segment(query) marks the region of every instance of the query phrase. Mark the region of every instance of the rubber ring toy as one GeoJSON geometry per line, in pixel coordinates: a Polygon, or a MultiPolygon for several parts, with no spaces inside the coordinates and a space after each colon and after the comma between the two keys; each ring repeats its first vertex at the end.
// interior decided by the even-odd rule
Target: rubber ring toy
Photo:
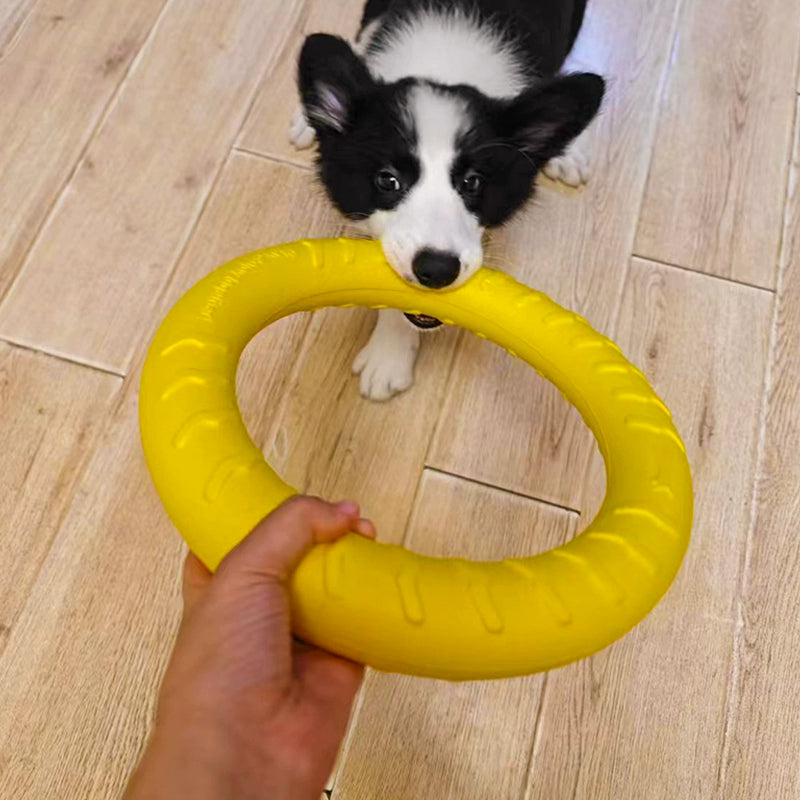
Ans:
{"type": "Polygon", "coordinates": [[[139,401],[141,434],[147,464],[166,510],[190,548],[211,570],[264,516],[296,492],[273,471],[247,433],[236,402],[235,377],[240,355],[251,338],[267,325],[287,315],[328,306],[394,307],[408,313],[429,315],[488,339],[529,363],[573,404],[595,436],[606,466],[607,492],[599,514],[583,532],[562,546],[531,557],[490,562],[427,557],[350,533],[333,544],[313,547],[291,579],[292,627],[298,638],[377,669],[450,680],[472,680],[518,676],[554,668],[592,654],[621,637],[648,614],[673,582],[688,546],[693,512],[692,482],[685,449],[667,409],[640,372],[623,357],[615,344],[593,330],[586,321],[504,274],[484,268],[458,289],[433,291],[408,285],[389,267],[375,241],[309,240],[268,248],[234,259],[196,284],[176,304],[156,332],[143,368],[139,401]]]}

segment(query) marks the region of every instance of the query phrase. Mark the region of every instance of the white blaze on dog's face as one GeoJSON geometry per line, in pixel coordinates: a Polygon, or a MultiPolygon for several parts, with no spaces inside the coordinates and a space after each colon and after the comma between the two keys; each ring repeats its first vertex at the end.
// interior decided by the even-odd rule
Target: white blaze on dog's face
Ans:
{"type": "Polygon", "coordinates": [[[401,201],[394,208],[377,210],[369,216],[368,223],[371,233],[381,241],[388,261],[404,279],[434,288],[462,284],[480,267],[482,260],[482,227],[475,213],[467,209],[463,197],[454,186],[453,175],[459,141],[470,125],[468,107],[458,96],[443,93],[428,85],[414,86],[408,94],[403,116],[414,143],[413,152],[418,164],[418,178],[406,191],[401,201]]]}

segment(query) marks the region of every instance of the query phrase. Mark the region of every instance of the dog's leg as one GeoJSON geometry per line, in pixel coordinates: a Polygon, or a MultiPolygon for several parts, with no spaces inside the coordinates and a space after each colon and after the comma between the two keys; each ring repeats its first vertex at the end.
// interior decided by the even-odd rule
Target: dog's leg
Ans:
{"type": "Polygon", "coordinates": [[[289,139],[296,149],[307,149],[314,143],[316,136],[314,129],[309,125],[302,107],[299,107],[292,119],[289,130],[289,139]]]}
{"type": "Polygon", "coordinates": [[[553,181],[560,182],[571,187],[577,188],[587,183],[591,173],[589,159],[583,150],[581,144],[573,142],[562,155],[552,159],[544,166],[543,171],[545,175],[553,181]]]}
{"type": "Polygon", "coordinates": [[[360,391],[363,396],[376,401],[388,400],[394,395],[407,389],[413,384],[414,365],[419,346],[419,332],[404,316],[401,312],[393,309],[386,309],[379,312],[377,322],[368,343],[359,353],[353,363],[353,372],[360,375],[360,391]]]}

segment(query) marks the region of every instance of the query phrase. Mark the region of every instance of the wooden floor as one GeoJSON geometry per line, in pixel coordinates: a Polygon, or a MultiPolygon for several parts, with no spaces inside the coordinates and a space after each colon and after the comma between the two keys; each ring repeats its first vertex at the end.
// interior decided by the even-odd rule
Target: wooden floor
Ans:
{"type": "MultiPolygon", "coordinates": [[[[642,367],[673,410],[691,457],[697,492],[695,535],[684,566],[669,595],[637,630],[598,656],[548,674],[510,681],[456,685],[372,673],[365,682],[332,788],[334,800],[771,800],[800,798],[800,146],[798,123],[799,0],[593,0],[574,61],[610,77],[610,96],[588,139],[596,175],[578,194],[545,183],[536,203],[493,239],[488,260],[586,316],[642,367]]],[[[296,103],[292,68],[302,33],[321,29],[352,33],[360,9],[357,0],[142,0],[122,5],[116,0],[3,0],[0,5],[0,796],[7,800],[115,798],[142,750],[179,613],[178,578],[183,551],[144,470],[136,422],[138,364],[158,321],[187,286],[227,258],[267,244],[344,230],[312,179],[309,154],[293,152],[284,135],[296,103]]],[[[362,401],[348,366],[370,331],[368,312],[335,310],[278,323],[250,346],[240,372],[241,403],[253,437],[295,486],[334,498],[356,496],[378,524],[381,538],[426,552],[489,558],[540,551],[576,532],[602,496],[603,476],[590,434],[554,389],[496,347],[451,329],[425,339],[413,390],[384,406],[362,401]]]]}

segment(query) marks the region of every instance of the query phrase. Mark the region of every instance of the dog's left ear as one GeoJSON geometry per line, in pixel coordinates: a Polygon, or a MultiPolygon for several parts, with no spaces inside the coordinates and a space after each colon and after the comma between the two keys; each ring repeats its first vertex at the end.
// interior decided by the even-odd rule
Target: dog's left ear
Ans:
{"type": "Polygon", "coordinates": [[[562,153],[571,140],[581,133],[598,111],[604,94],[605,82],[600,76],[588,72],[556,77],[544,83],[527,90],[508,104],[503,115],[504,133],[519,150],[541,164],[562,153]]]}
{"type": "Polygon", "coordinates": [[[352,120],[352,112],[356,99],[375,85],[362,60],[355,54],[349,44],[342,38],[326,34],[314,34],[306,38],[300,55],[298,72],[300,91],[307,119],[319,134],[326,132],[342,132],[352,120]]]}

